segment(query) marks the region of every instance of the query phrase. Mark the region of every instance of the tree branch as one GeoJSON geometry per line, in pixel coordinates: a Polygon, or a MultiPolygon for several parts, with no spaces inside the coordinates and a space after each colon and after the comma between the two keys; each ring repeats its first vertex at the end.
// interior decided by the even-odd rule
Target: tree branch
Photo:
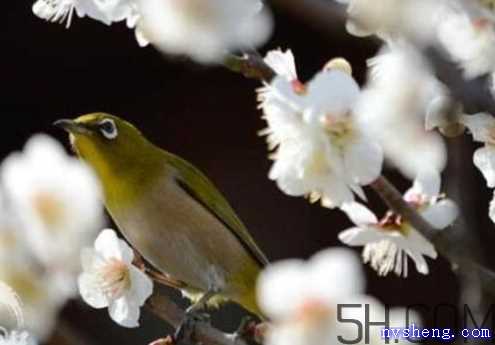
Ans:
{"type": "MultiPolygon", "coordinates": [[[[245,341],[237,337],[233,334],[227,334],[215,328],[206,322],[198,322],[194,324],[191,336],[191,340],[198,344],[207,345],[248,345],[245,341]]],[[[147,302],[147,306],[152,312],[172,326],[175,329],[181,326],[186,314],[182,309],[167,296],[163,293],[155,292],[147,302]]]]}

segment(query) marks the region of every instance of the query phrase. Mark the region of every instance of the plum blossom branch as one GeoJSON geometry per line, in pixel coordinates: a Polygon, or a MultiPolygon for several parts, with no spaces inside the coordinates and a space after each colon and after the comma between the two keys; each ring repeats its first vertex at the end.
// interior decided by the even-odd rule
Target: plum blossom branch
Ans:
{"type": "Polygon", "coordinates": [[[445,233],[436,230],[411,206],[404,200],[400,192],[384,176],[380,176],[377,180],[370,184],[371,188],[381,197],[392,210],[406,218],[412,225],[416,229],[429,240],[433,243],[440,253],[449,260],[454,271],[461,267],[466,270],[470,271],[474,271],[478,273],[482,284],[488,291],[495,291],[495,274],[494,272],[462,254],[452,246],[445,233]]]}
{"type": "MultiPolygon", "coordinates": [[[[483,287],[495,292],[495,273],[473,260],[466,257],[452,246],[446,234],[435,229],[412,207],[404,200],[402,194],[383,176],[381,176],[370,185],[389,207],[389,208],[402,216],[406,219],[424,236],[433,243],[440,253],[450,261],[454,269],[462,266],[462,269],[478,271],[483,287]]],[[[256,79],[267,82],[272,79],[275,73],[257,53],[245,53],[242,58],[238,57],[233,58],[225,65],[232,71],[237,72],[247,77],[256,79]]],[[[456,68],[440,54],[433,55],[428,49],[427,51],[428,57],[436,62],[435,68],[440,74],[445,76],[454,74],[454,77],[448,77],[455,81],[447,85],[451,90],[456,90],[454,96],[465,103],[473,105],[471,97],[458,98],[458,94],[463,96],[465,89],[462,85],[472,82],[466,81],[459,70],[449,70],[456,68]],[[443,64],[450,67],[447,72],[442,73],[443,64]],[[456,89],[454,85],[461,85],[460,88],[456,89]]],[[[486,102],[479,103],[485,107],[491,106],[486,102]]],[[[449,82],[446,78],[443,82],[449,82]]]]}
{"type": "Polygon", "coordinates": [[[385,202],[390,209],[406,218],[412,224],[414,228],[418,229],[425,237],[431,241],[433,241],[438,233],[424,218],[420,216],[418,212],[407,203],[400,192],[393,186],[391,182],[383,176],[381,176],[369,185],[373,188],[373,189],[385,202]]]}

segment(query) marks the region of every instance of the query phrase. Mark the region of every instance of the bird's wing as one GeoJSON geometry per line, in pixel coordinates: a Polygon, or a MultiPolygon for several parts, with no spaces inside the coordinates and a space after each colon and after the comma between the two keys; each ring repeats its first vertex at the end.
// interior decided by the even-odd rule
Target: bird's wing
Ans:
{"type": "Polygon", "coordinates": [[[215,216],[218,220],[224,224],[240,242],[243,246],[260,265],[262,267],[268,264],[268,260],[264,254],[257,245],[242,222],[237,216],[235,212],[223,196],[208,178],[191,164],[176,156],[170,163],[176,166],[177,170],[176,181],[181,188],[189,195],[215,216]]]}

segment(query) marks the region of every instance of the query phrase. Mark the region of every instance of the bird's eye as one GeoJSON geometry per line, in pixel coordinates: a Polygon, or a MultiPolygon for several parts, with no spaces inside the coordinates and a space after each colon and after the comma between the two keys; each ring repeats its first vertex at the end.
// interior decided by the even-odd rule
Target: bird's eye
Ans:
{"type": "Polygon", "coordinates": [[[113,120],[111,119],[105,119],[99,123],[99,128],[104,137],[108,139],[114,139],[117,137],[118,133],[116,126],[113,120]]]}

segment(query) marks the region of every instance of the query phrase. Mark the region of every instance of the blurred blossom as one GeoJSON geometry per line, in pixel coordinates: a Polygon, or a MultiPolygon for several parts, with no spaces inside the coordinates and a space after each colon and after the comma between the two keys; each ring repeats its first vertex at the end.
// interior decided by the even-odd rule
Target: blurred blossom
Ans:
{"type": "Polygon", "coordinates": [[[493,18],[487,16],[483,17],[473,18],[462,9],[452,9],[443,12],[437,30],[439,40],[454,60],[460,64],[467,78],[474,78],[484,74],[495,72],[495,34],[493,18]]]}
{"type": "Polygon", "coordinates": [[[487,186],[491,188],[495,188],[495,120],[491,114],[485,113],[481,113],[473,115],[465,115],[461,117],[461,122],[469,129],[474,141],[486,144],[483,147],[476,150],[473,156],[473,161],[476,166],[482,173],[487,182],[487,186]]]}
{"type": "Polygon", "coordinates": [[[446,162],[446,147],[441,137],[437,133],[425,131],[425,118],[429,104],[437,97],[444,95],[444,88],[433,76],[430,70],[416,50],[412,47],[403,43],[395,43],[384,49],[374,58],[369,61],[370,71],[369,80],[355,109],[355,113],[359,116],[368,135],[379,140],[389,163],[396,167],[409,178],[413,178],[418,174],[418,170],[426,164],[432,169],[441,171],[444,167],[446,162]]]}
{"type": "Polygon", "coordinates": [[[186,55],[201,63],[221,63],[223,58],[227,53],[238,50],[249,49],[261,45],[269,38],[272,28],[272,21],[271,16],[260,0],[137,0],[139,11],[141,19],[138,24],[139,30],[148,41],[164,52],[174,54],[186,55]]]}
{"type": "Polygon", "coordinates": [[[82,246],[91,242],[103,219],[103,211],[101,203],[101,193],[99,183],[93,172],[83,163],[75,158],[68,156],[60,144],[46,135],[38,135],[31,138],[27,143],[22,153],[13,153],[4,161],[1,170],[1,176],[7,195],[8,201],[17,212],[21,224],[22,240],[26,241],[40,261],[52,269],[59,269],[65,271],[73,272],[79,270],[79,261],[78,254],[82,246]]]}
{"type": "Polygon", "coordinates": [[[10,332],[0,327],[0,345],[36,345],[37,343],[35,340],[28,332],[15,330],[10,332]]]}
{"type": "Polygon", "coordinates": [[[271,157],[274,161],[269,174],[270,179],[275,180],[282,191],[291,196],[308,196],[313,203],[319,200],[324,207],[335,207],[345,202],[354,200],[353,192],[365,199],[361,186],[368,184],[380,175],[383,157],[381,149],[377,143],[366,135],[358,118],[354,116],[352,109],[360,94],[359,86],[348,72],[351,67],[343,68],[341,63],[333,64],[316,75],[308,84],[304,85],[296,79],[291,80],[296,74],[292,58],[278,59],[274,65],[274,54],[282,54],[278,52],[269,54],[267,61],[280,71],[292,71],[288,74],[276,76],[272,82],[259,90],[259,101],[269,127],[260,133],[267,136],[268,148],[275,151],[271,157]],[[288,65],[282,68],[283,62],[288,65]],[[336,69],[332,66],[342,66],[336,69]]]}
{"type": "Polygon", "coordinates": [[[269,266],[260,274],[257,287],[258,302],[263,311],[273,322],[266,336],[266,345],[303,345],[307,344],[318,345],[325,345],[336,343],[338,331],[337,326],[337,304],[354,302],[364,290],[364,279],[359,262],[354,253],[345,249],[328,249],[314,255],[308,262],[296,259],[280,261],[269,266]]]}
{"type": "MultiPolygon", "coordinates": [[[[339,240],[351,246],[364,246],[363,259],[365,263],[369,262],[379,275],[386,275],[393,270],[396,275],[406,277],[408,273],[407,266],[408,256],[415,262],[416,268],[421,274],[428,274],[429,270],[424,255],[434,259],[438,256],[433,245],[405,220],[399,215],[391,211],[387,212],[383,219],[378,220],[374,214],[364,206],[356,202],[342,205],[342,209],[356,226],[339,233],[339,240]]],[[[452,224],[458,215],[458,209],[454,202],[440,195],[440,175],[433,171],[425,171],[416,178],[412,187],[404,194],[404,199],[412,206],[436,229],[442,229],[452,224]]]]}
{"type": "Polygon", "coordinates": [[[73,296],[76,291],[76,276],[80,269],[78,253],[83,246],[91,241],[102,220],[101,191],[95,176],[83,163],[67,155],[61,145],[46,135],[36,135],[28,141],[23,152],[10,154],[0,166],[2,192],[0,196],[0,294],[2,307],[0,311],[0,324],[11,329],[16,329],[23,325],[39,342],[45,340],[50,334],[56,321],[57,313],[67,300],[73,296]]]}
{"type": "MultiPolygon", "coordinates": [[[[50,336],[51,332],[55,325],[58,312],[66,301],[68,296],[62,293],[53,277],[48,274],[31,262],[30,263],[26,257],[24,261],[18,260],[12,260],[7,267],[0,268],[0,279],[11,287],[15,292],[21,304],[22,315],[25,329],[27,330],[40,341],[46,340],[50,336]]],[[[19,327],[17,319],[9,309],[2,308],[0,311],[0,324],[11,329],[15,329],[19,327]]]]}
{"type": "Polygon", "coordinates": [[[443,11],[448,1],[442,0],[377,0],[373,1],[367,0],[336,0],[336,1],[347,5],[348,20],[346,26],[348,32],[359,37],[367,36],[375,34],[384,40],[397,39],[403,36],[412,37],[420,41],[427,41],[431,40],[433,31],[438,19],[438,15],[443,11]]]}
{"type": "MultiPolygon", "coordinates": [[[[392,308],[385,306],[378,300],[369,296],[356,301],[363,306],[356,308],[357,307],[342,308],[342,312],[341,316],[343,320],[355,320],[361,322],[362,326],[370,322],[385,322],[388,315],[388,326],[381,324],[376,325],[370,324],[368,329],[369,337],[369,341],[367,341],[363,333],[362,341],[356,344],[362,345],[394,344],[410,344],[412,340],[400,336],[396,337],[392,337],[388,340],[381,337],[384,327],[391,328],[397,328],[408,329],[413,323],[417,327],[421,327],[422,321],[418,313],[410,308],[406,308],[396,307],[392,308]],[[366,308],[368,308],[369,314],[366,316],[366,308]]],[[[350,340],[356,339],[356,333],[357,329],[355,324],[348,326],[346,323],[345,327],[339,327],[339,332],[342,338],[350,340]]],[[[340,345],[342,342],[338,342],[340,345]]]]}
{"type": "Polygon", "coordinates": [[[108,308],[110,316],[115,322],[124,327],[139,327],[140,308],[152,293],[153,287],[152,281],[147,275],[132,264],[134,253],[125,241],[119,239],[114,231],[110,229],[104,229],[95,240],[94,248],[85,248],[81,253],[83,272],[78,279],[79,290],[84,301],[94,308],[108,308]]]}

